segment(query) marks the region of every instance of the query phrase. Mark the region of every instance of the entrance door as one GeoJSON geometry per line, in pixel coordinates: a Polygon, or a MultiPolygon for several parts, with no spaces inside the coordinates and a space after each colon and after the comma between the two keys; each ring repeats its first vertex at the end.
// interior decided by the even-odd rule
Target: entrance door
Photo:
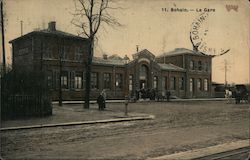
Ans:
{"type": "Polygon", "coordinates": [[[140,89],[146,89],[147,88],[146,84],[146,80],[140,80],[140,89]]]}

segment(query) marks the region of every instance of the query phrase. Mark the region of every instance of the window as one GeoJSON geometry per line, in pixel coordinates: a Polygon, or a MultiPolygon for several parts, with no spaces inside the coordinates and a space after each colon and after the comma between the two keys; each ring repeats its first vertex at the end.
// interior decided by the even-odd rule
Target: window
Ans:
{"type": "Polygon", "coordinates": [[[180,77],[179,80],[179,88],[180,90],[184,90],[184,77],[180,77]]]}
{"type": "Polygon", "coordinates": [[[201,79],[197,79],[197,90],[200,91],[201,91],[202,87],[201,89],[201,79]]]}
{"type": "Polygon", "coordinates": [[[69,87],[70,89],[74,89],[75,88],[74,84],[75,78],[75,73],[76,72],[73,71],[69,72],[70,76],[69,80],[70,78],[70,83],[69,87]]]}
{"type": "Polygon", "coordinates": [[[129,75],[129,91],[132,91],[133,89],[133,75],[129,75]]]}
{"type": "Polygon", "coordinates": [[[192,70],[197,70],[198,68],[198,62],[196,61],[194,61],[194,68],[193,66],[194,69],[192,70]]]}
{"type": "Polygon", "coordinates": [[[142,65],[140,68],[140,80],[146,80],[147,78],[148,69],[146,65],[142,65]]]}
{"type": "Polygon", "coordinates": [[[168,90],[168,77],[164,77],[165,79],[164,84],[165,82],[165,90],[168,90]]]}
{"type": "Polygon", "coordinates": [[[208,91],[208,79],[204,79],[204,91],[208,91]]]}
{"type": "Polygon", "coordinates": [[[191,60],[190,63],[190,70],[194,70],[194,61],[191,60]]]}
{"type": "Polygon", "coordinates": [[[68,72],[66,71],[62,71],[61,80],[61,87],[65,89],[68,89],[68,72]]]}
{"type": "Polygon", "coordinates": [[[70,50],[71,49],[67,46],[63,46],[61,49],[61,58],[62,60],[66,60],[70,57],[68,57],[70,50]]]}
{"type": "Polygon", "coordinates": [[[104,73],[104,89],[111,89],[111,74],[109,73],[104,73]]]}
{"type": "Polygon", "coordinates": [[[52,58],[52,50],[51,46],[47,45],[49,44],[44,44],[43,47],[42,52],[43,50],[43,59],[52,58]]]}
{"type": "Polygon", "coordinates": [[[194,79],[190,78],[190,84],[189,89],[190,87],[190,92],[193,92],[193,80],[194,79]]]}
{"type": "Polygon", "coordinates": [[[53,88],[53,78],[52,71],[48,71],[47,76],[47,84],[48,88],[53,88]]]}
{"type": "Polygon", "coordinates": [[[208,71],[208,62],[206,62],[205,61],[204,66],[205,71],[208,71]]]}
{"type": "Polygon", "coordinates": [[[76,47],[75,50],[75,60],[81,62],[83,61],[83,49],[79,47],[76,47]]]}
{"type": "Polygon", "coordinates": [[[117,89],[122,89],[122,74],[116,74],[116,80],[115,85],[117,89]]]}
{"type": "Polygon", "coordinates": [[[53,75],[52,79],[53,81],[53,85],[52,83],[53,88],[58,88],[58,84],[59,80],[58,81],[59,77],[57,77],[58,75],[58,71],[54,70],[53,69],[53,74],[51,75],[53,75]]]}
{"type": "Polygon", "coordinates": [[[60,72],[58,71],[54,71],[55,75],[55,82],[54,82],[57,89],[59,88],[60,82],[60,72]]]}
{"type": "Polygon", "coordinates": [[[166,77],[162,77],[162,88],[164,91],[165,87],[165,83],[166,77]]]}
{"type": "Polygon", "coordinates": [[[198,70],[201,71],[202,69],[202,62],[200,61],[198,61],[198,70]]]}
{"type": "Polygon", "coordinates": [[[91,88],[94,89],[98,89],[99,85],[98,87],[98,73],[94,73],[96,72],[92,73],[91,74],[91,88]]]}
{"type": "Polygon", "coordinates": [[[154,76],[153,84],[153,88],[156,89],[158,88],[158,77],[156,76],[154,76]]]}
{"type": "Polygon", "coordinates": [[[82,78],[82,72],[76,72],[76,74],[74,78],[74,81],[75,85],[74,83],[75,89],[82,89],[82,81],[83,83],[82,78]]]}
{"type": "Polygon", "coordinates": [[[175,90],[176,88],[176,78],[175,77],[171,77],[170,82],[170,88],[171,90],[175,90]]]}

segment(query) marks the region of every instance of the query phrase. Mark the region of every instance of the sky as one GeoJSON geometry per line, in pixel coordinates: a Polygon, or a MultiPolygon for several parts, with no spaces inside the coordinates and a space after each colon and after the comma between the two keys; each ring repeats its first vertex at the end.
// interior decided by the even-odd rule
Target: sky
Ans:
{"type": "MultiPolygon", "coordinates": [[[[209,0],[205,1],[193,0],[115,0],[112,6],[121,8],[109,11],[123,26],[114,28],[103,24],[97,34],[98,40],[95,49],[95,56],[102,56],[103,52],[109,55],[116,54],[121,56],[128,55],[130,58],[136,51],[136,45],[139,45],[139,50],[147,49],[157,56],[163,53],[171,51],[177,48],[185,48],[192,49],[192,44],[190,40],[190,33],[200,15],[204,12],[204,8],[215,10],[214,12],[205,12],[208,16],[201,24],[198,31],[198,35],[208,48],[215,50],[217,55],[222,50],[230,50],[227,54],[214,57],[212,61],[212,80],[215,82],[225,83],[225,60],[227,63],[227,78],[228,83],[250,83],[250,39],[250,22],[249,17],[250,13],[249,2],[246,0],[209,0]],[[171,11],[171,8],[175,9],[186,9],[190,12],[171,11]]],[[[11,58],[9,41],[18,37],[21,35],[21,25],[20,21],[23,21],[23,34],[29,33],[35,29],[46,29],[49,21],[56,21],[56,29],[75,34],[80,30],[70,23],[73,18],[74,8],[74,0],[4,0],[5,24],[5,39],[7,55],[7,62],[11,63],[11,58]]],[[[215,54],[210,51],[205,54],[215,54]]]]}

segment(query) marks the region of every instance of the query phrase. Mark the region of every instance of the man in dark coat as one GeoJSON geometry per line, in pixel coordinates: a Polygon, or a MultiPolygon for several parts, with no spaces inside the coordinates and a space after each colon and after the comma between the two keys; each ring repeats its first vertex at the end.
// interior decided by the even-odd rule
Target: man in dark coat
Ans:
{"type": "Polygon", "coordinates": [[[104,110],[104,106],[105,102],[104,98],[102,94],[100,94],[97,99],[98,107],[99,105],[99,110],[104,110]]]}
{"type": "Polygon", "coordinates": [[[167,99],[168,103],[170,100],[171,93],[168,89],[166,93],[167,99]]]}

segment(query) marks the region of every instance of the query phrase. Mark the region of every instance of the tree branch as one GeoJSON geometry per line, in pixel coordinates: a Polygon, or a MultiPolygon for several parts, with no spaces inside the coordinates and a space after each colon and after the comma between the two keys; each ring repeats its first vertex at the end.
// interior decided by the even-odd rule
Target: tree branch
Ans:
{"type": "Polygon", "coordinates": [[[112,16],[106,11],[109,9],[116,9],[119,7],[111,7],[110,8],[109,3],[111,0],[78,0],[81,8],[79,10],[76,6],[76,13],[72,15],[75,17],[74,19],[75,20],[71,22],[77,27],[81,29],[83,34],[90,38],[91,37],[93,38],[99,29],[102,22],[113,27],[116,26],[121,26],[121,24],[112,16]],[[82,19],[85,16],[88,20],[88,22],[86,23],[81,23],[82,19]],[[89,31],[89,32],[86,31],[87,27],[89,31]],[[76,19],[77,16],[80,19],[76,19]]]}

